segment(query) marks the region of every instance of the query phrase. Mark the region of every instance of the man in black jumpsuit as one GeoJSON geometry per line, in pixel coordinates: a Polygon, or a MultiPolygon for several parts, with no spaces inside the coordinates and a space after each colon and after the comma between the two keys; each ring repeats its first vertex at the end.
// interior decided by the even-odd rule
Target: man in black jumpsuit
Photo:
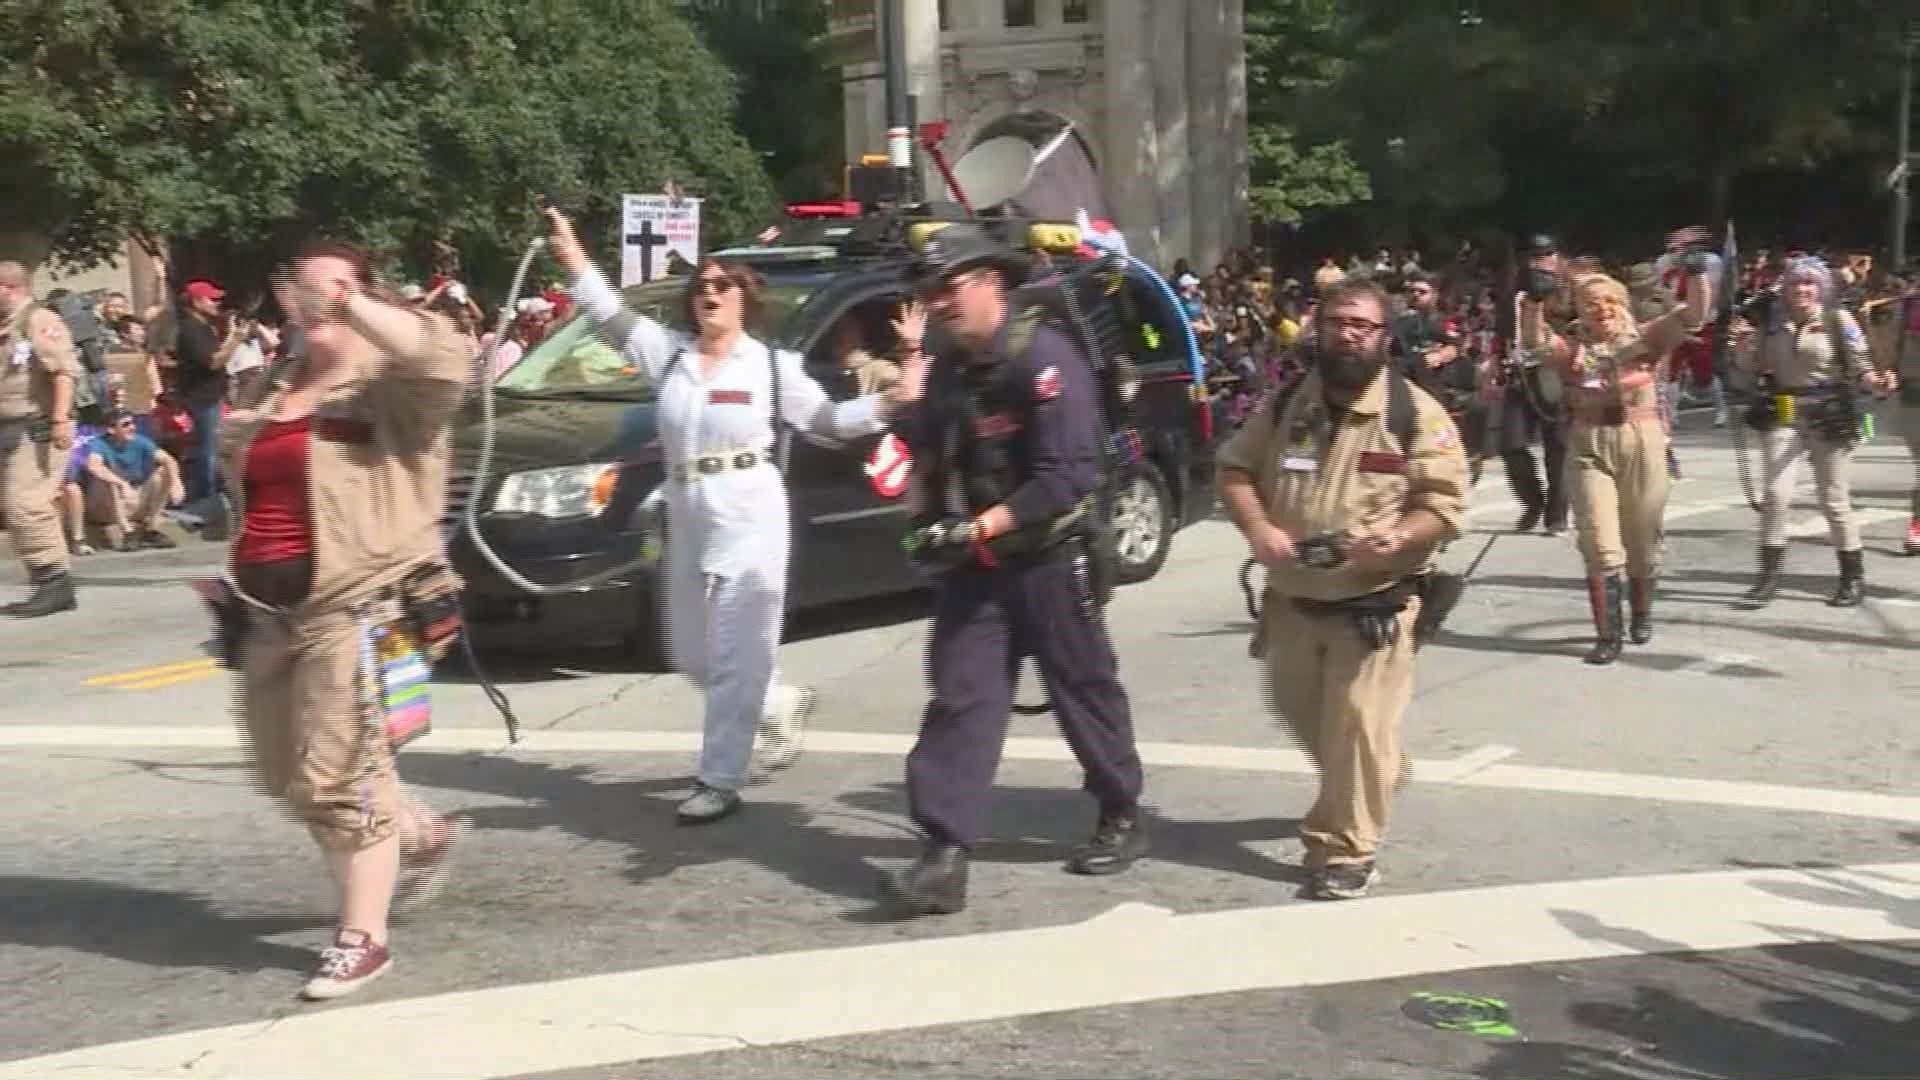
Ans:
{"type": "MultiPolygon", "coordinates": [[[[901,425],[915,463],[914,526],[908,548],[939,582],[927,662],[933,693],[906,766],[911,816],[926,835],[926,848],[913,867],[887,875],[882,885],[894,905],[907,915],[953,913],[965,906],[969,850],[987,831],[992,788],[1009,724],[1018,667],[1024,657],[1035,658],[1061,730],[1085,772],[1085,788],[1097,801],[1100,815],[1091,840],[1071,853],[1067,868],[1081,874],[1118,874],[1145,852],[1146,840],[1137,809],[1143,780],[1128,705],[1100,608],[1101,572],[1088,543],[1101,466],[1101,420],[1095,376],[1087,358],[1061,328],[1030,309],[1010,310],[1008,289],[1023,280],[1025,262],[977,225],[955,223],[930,237],[914,271],[929,312],[954,343],[933,365],[925,400],[901,425]]],[[[910,328],[903,346],[918,351],[910,328]]]]}
{"type": "MultiPolygon", "coordinates": [[[[1498,313],[1501,335],[1509,350],[1500,413],[1498,448],[1514,495],[1524,508],[1515,531],[1530,532],[1544,524],[1549,536],[1566,532],[1570,508],[1562,402],[1557,374],[1519,354],[1516,297],[1507,297],[1506,308],[1498,313]],[[1542,461],[1537,465],[1530,446],[1537,440],[1542,444],[1542,461]]],[[[1536,269],[1549,272],[1562,286],[1559,295],[1548,297],[1547,318],[1555,329],[1572,320],[1571,301],[1565,290],[1566,267],[1553,237],[1542,234],[1531,237],[1520,272],[1523,290],[1536,269]]]]}

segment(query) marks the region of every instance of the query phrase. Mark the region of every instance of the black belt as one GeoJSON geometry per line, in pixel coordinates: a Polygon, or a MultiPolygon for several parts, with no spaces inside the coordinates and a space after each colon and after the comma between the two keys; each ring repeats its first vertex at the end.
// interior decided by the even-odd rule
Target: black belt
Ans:
{"type": "Polygon", "coordinates": [[[1404,579],[1380,591],[1334,601],[1326,601],[1297,597],[1291,598],[1296,608],[1308,614],[1325,615],[1365,615],[1372,614],[1387,615],[1398,614],[1418,591],[1418,579],[1404,579]]]}

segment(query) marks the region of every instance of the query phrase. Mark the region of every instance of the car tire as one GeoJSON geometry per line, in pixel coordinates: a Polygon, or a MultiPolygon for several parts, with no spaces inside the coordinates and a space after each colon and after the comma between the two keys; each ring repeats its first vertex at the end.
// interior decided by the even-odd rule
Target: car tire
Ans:
{"type": "Polygon", "coordinates": [[[1129,584],[1147,580],[1157,575],[1168,558],[1177,524],[1177,511],[1172,493],[1158,467],[1149,461],[1126,474],[1114,496],[1112,516],[1112,535],[1118,562],[1117,576],[1120,583],[1129,584]]]}

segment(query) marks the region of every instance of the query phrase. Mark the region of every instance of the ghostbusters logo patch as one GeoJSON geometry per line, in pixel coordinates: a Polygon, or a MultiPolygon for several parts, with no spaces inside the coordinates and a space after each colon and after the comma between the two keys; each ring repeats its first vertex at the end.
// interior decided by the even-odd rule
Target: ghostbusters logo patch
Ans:
{"type": "Polygon", "coordinates": [[[1435,449],[1444,451],[1453,449],[1459,443],[1453,426],[1448,424],[1434,433],[1432,443],[1435,449]]]}
{"type": "Polygon", "coordinates": [[[1034,396],[1036,401],[1050,401],[1058,398],[1062,391],[1062,378],[1057,366],[1050,365],[1035,377],[1034,396]]]}
{"type": "Polygon", "coordinates": [[[912,469],[911,456],[905,443],[895,435],[889,434],[880,441],[863,468],[876,494],[885,499],[896,499],[906,492],[912,469]]]}

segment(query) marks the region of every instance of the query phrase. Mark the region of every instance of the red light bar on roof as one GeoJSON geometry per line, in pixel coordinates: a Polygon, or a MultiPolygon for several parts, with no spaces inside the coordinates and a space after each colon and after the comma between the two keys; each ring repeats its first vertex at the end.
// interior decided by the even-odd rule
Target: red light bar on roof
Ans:
{"type": "Polygon", "coordinates": [[[859,217],[861,213],[861,204],[854,201],[786,204],[785,211],[787,216],[793,218],[844,218],[859,217]]]}

